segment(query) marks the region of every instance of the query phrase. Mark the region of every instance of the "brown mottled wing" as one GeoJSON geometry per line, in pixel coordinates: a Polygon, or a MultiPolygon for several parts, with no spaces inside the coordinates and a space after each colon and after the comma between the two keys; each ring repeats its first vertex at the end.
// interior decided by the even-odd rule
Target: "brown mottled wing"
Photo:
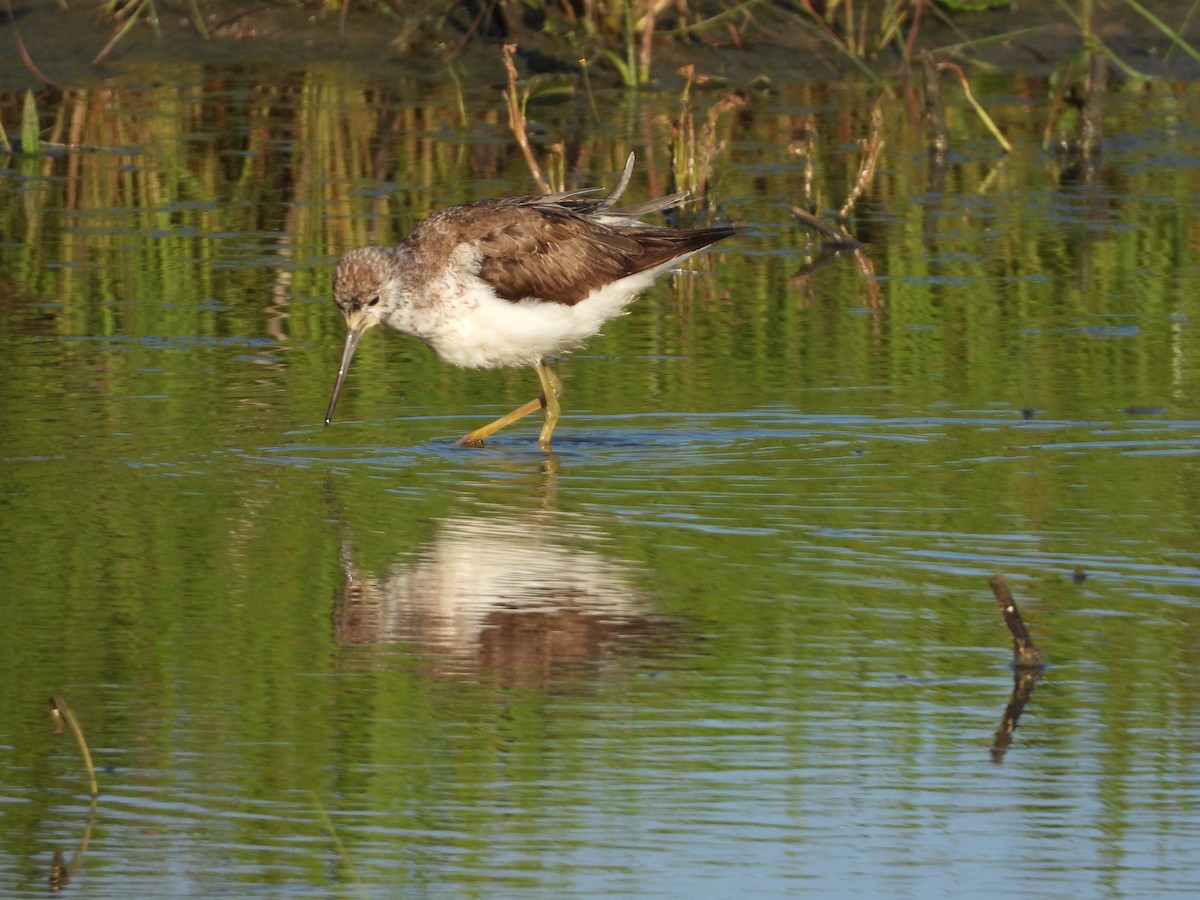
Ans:
{"type": "Polygon", "coordinates": [[[732,233],[732,228],[680,230],[650,226],[634,222],[601,221],[587,215],[585,204],[569,205],[534,196],[481,202],[451,209],[428,218],[420,230],[437,232],[448,248],[463,242],[475,243],[483,254],[479,275],[503,298],[514,302],[528,298],[571,305],[580,302],[593,290],[620,278],[650,269],[700,249],[732,233]]]}

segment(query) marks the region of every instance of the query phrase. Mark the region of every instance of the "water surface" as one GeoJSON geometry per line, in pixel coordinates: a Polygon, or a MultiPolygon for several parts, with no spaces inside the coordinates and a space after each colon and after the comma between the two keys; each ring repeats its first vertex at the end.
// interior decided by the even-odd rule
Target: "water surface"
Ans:
{"type": "MultiPolygon", "coordinates": [[[[1092,172],[1040,152],[1044,82],[995,85],[988,106],[1017,148],[1006,160],[968,114],[951,115],[956,150],[942,171],[925,154],[914,95],[889,88],[881,169],[850,224],[867,250],[804,275],[817,249],[789,215],[793,203],[836,209],[851,186],[875,94],[855,86],[783,85],[723,121],[711,201],[746,230],[657,287],[561,366],[565,409],[550,458],[536,448],[536,423],[513,426],[481,451],[457,448],[457,436],[534,396],[534,373],[454,371],[413,340],[375,330],[363,340],[332,428],[321,428],[343,332],[327,292],[334,259],[352,245],[393,242],[437,206],[532,188],[498,102],[483,97],[464,123],[451,87],[375,83],[317,66],[284,74],[176,69],[65,96],[48,112],[58,140],[87,149],[5,162],[0,172],[0,510],[0,890],[11,897],[45,893],[57,852],[76,896],[702,896],[1009,894],[1143,897],[1193,890],[1200,865],[1200,560],[1198,556],[1200,144],[1194,85],[1162,83],[1113,93],[1104,158],[1092,172]],[[1009,638],[987,584],[1004,571],[1050,664],[1039,679],[1013,675],[1009,638]],[[75,743],[50,731],[47,697],[67,697],[91,745],[101,794],[93,806],[75,743]],[[815,124],[812,190],[789,143],[815,124]]],[[[547,134],[568,136],[574,183],[608,183],[632,148],[640,155],[631,200],[671,190],[667,144],[678,97],[599,95],[600,125],[583,98],[536,111],[547,134]]]]}

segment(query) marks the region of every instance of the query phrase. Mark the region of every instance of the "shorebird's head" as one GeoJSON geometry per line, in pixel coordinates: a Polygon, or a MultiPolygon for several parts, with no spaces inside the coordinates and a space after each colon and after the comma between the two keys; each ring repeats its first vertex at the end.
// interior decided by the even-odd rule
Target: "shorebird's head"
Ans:
{"type": "Polygon", "coordinates": [[[369,328],[380,323],[386,313],[389,299],[396,290],[396,251],[389,248],[369,247],[352,250],[343,255],[336,266],[333,278],[334,300],[346,323],[347,333],[341,362],[334,390],[325,419],[325,426],[329,424],[347,372],[362,334],[369,328]]]}

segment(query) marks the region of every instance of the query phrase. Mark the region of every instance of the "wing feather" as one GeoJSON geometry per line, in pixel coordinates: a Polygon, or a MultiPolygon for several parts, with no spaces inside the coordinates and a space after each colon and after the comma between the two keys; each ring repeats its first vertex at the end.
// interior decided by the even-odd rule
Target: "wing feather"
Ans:
{"type": "Polygon", "coordinates": [[[678,229],[649,225],[636,221],[635,216],[676,205],[687,195],[678,194],[619,210],[608,210],[620,195],[615,191],[601,199],[581,199],[577,194],[517,197],[481,201],[438,211],[427,218],[404,242],[414,257],[429,261],[448,259],[453,250],[464,243],[474,245],[481,255],[478,276],[492,286],[499,297],[514,302],[527,299],[573,305],[600,287],[627,276],[651,269],[692,253],[733,233],[732,228],[678,229]]]}

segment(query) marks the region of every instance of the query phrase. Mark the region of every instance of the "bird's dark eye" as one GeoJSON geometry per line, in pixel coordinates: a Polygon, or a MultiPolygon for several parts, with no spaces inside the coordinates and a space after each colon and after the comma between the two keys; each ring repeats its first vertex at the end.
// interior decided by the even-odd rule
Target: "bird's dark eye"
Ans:
{"type": "Polygon", "coordinates": [[[380,299],[379,296],[373,296],[367,303],[367,307],[372,307],[378,304],[380,299]]]}

